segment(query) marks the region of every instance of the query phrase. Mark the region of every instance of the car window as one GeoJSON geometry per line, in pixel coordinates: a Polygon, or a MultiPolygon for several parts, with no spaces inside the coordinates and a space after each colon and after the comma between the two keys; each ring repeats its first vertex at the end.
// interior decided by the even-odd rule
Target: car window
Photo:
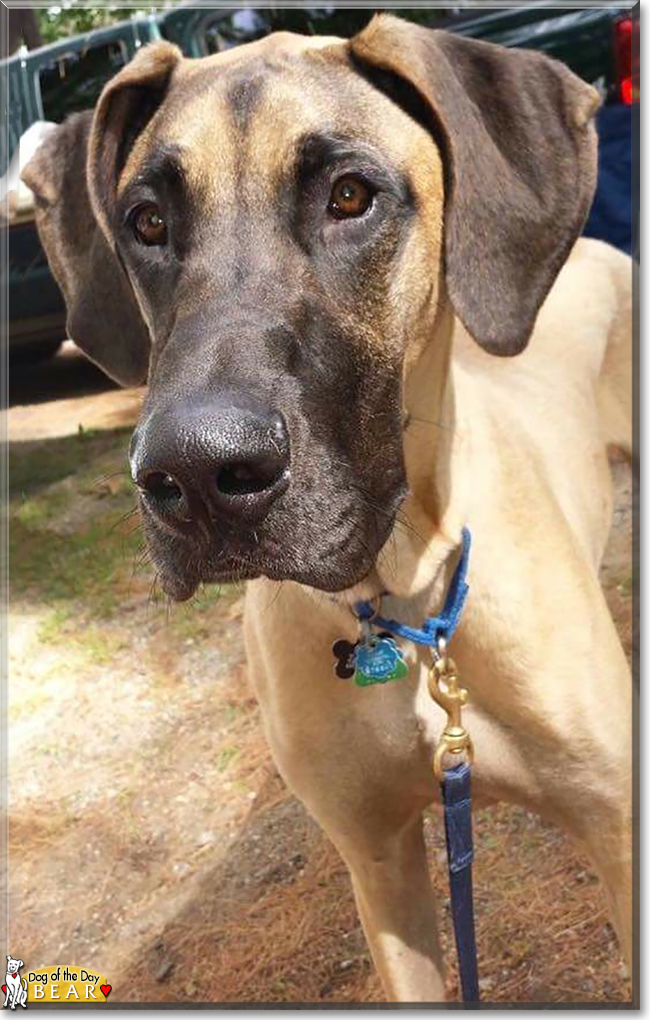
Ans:
{"type": "Polygon", "coordinates": [[[118,41],[77,52],[71,51],[58,57],[50,63],[40,67],[38,74],[44,116],[45,120],[62,122],[69,113],[93,107],[106,83],[128,61],[128,53],[123,43],[118,41]]]}

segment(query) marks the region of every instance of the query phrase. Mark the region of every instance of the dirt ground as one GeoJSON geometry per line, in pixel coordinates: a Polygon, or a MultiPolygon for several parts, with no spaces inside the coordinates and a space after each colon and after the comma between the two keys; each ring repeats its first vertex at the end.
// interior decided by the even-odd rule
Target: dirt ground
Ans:
{"type": "MultiPolygon", "coordinates": [[[[279,780],[264,743],[256,706],[248,687],[240,634],[242,590],[207,589],[190,604],[171,608],[157,595],[141,543],[124,453],[143,394],[116,390],[71,348],[48,365],[11,374],[10,445],[10,945],[30,969],[69,962],[100,971],[113,984],[112,1001],[343,1003],[383,1000],[353,905],[348,877],[335,851],[279,780]]],[[[629,1000],[629,986],[596,878],[559,832],[518,808],[500,807],[477,814],[475,882],[482,993],[486,1001],[616,1002],[629,1000]]],[[[614,462],[618,507],[603,580],[625,647],[631,644],[631,482],[627,464],[614,462]]],[[[446,904],[446,883],[441,820],[434,814],[426,820],[432,879],[446,904]]],[[[457,989],[448,910],[442,921],[452,995],[457,989]]]]}

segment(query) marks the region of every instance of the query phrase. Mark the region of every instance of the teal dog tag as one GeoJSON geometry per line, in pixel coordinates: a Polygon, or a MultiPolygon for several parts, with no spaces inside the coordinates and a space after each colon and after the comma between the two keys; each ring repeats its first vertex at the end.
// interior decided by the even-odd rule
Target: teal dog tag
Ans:
{"type": "Polygon", "coordinates": [[[383,684],[392,680],[406,677],[408,673],[408,667],[401,650],[393,638],[386,636],[378,636],[372,635],[357,647],[355,654],[355,683],[359,686],[365,686],[379,683],[383,684]]]}

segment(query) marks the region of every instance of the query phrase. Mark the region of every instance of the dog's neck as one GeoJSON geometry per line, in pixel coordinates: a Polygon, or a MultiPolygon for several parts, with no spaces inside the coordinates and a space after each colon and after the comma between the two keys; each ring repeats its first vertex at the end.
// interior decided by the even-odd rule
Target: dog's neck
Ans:
{"type": "MultiPolygon", "coordinates": [[[[419,341],[405,370],[404,393],[405,430],[404,447],[409,493],[399,511],[392,532],[378,556],[375,569],[362,583],[332,598],[332,605],[349,608],[359,600],[370,599],[387,592],[382,604],[386,614],[412,626],[419,626],[432,607],[441,606],[458,558],[453,554],[460,545],[462,528],[466,523],[467,495],[462,490],[463,473],[455,470],[454,464],[469,439],[458,413],[452,368],[452,343],[456,321],[451,302],[444,300],[439,302],[433,326],[419,341]]],[[[322,607],[321,594],[304,589],[317,597],[322,607]]]]}
{"type": "Polygon", "coordinates": [[[448,581],[446,566],[452,562],[451,552],[459,544],[461,531],[465,521],[465,498],[458,488],[458,473],[453,471],[453,463],[464,441],[464,431],[458,417],[451,362],[455,317],[450,301],[442,300],[439,306],[432,331],[406,370],[405,395],[406,426],[404,444],[409,492],[392,533],[378,558],[377,569],[385,588],[398,596],[411,598],[428,592],[433,599],[448,581]]]}

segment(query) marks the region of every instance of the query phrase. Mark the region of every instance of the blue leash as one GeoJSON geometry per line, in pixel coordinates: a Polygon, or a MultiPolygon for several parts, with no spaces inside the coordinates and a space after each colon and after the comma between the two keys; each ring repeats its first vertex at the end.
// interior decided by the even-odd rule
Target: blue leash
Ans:
{"type": "Polygon", "coordinates": [[[466,1004],[480,1001],[474,916],[472,874],[473,848],[471,806],[471,768],[466,762],[445,771],[441,786],[443,799],[446,843],[452,914],[463,1000],[466,1004]]]}
{"type": "MultiPolygon", "coordinates": [[[[474,916],[472,875],[473,847],[471,808],[471,768],[469,763],[464,763],[443,771],[441,782],[451,906],[463,1001],[468,1004],[480,1002],[474,916]]],[[[449,641],[457,629],[469,589],[466,581],[472,537],[466,526],[462,532],[461,556],[453,575],[441,615],[428,617],[421,628],[409,627],[394,620],[377,615],[372,603],[359,601],[353,609],[359,619],[381,630],[421,645],[429,646],[437,651],[440,640],[449,641]]]]}

